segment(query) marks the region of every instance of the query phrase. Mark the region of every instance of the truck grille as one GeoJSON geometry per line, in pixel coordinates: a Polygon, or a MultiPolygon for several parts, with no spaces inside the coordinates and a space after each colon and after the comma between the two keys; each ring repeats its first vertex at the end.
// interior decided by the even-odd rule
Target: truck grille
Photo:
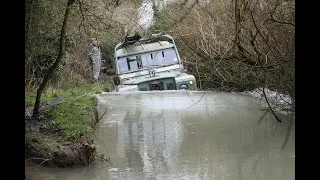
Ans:
{"type": "Polygon", "coordinates": [[[164,90],[164,87],[163,82],[158,82],[160,83],[150,83],[149,86],[150,91],[157,90],[164,90]]]}
{"type": "Polygon", "coordinates": [[[175,88],[174,89],[174,84],[172,83],[168,83],[166,84],[167,86],[167,90],[174,90],[175,88]]]}

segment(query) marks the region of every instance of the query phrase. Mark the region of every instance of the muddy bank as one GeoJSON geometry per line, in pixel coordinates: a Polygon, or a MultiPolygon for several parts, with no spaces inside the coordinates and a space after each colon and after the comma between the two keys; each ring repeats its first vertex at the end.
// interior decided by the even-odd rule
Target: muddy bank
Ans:
{"type": "Polygon", "coordinates": [[[43,95],[42,99],[47,101],[42,103],[39,116],[36,120],[32,118],[32,114],[34,99],[32,98],[26,98],[25,115],[25,157],[26,163],[35,163],[44,165],[64,167],[90,165],[95,160],[96,150],[93,139],[95,126],[98,121],[98,112],[96,108],[97,102],[96,94],[103,92],[106,87],[105,84],[89,84],[81,86],[81,87],[47,93],[43,95]]]}
{"type": "MultiPolygon", "coordinates": [[[[42,108],[41,114],[37,120],[30,118],[29,114],[26,113],[25,120],[26,137],[25,142],[25,159],[27,163],[34,163],[53,166],[63,167],[70,166],[74,166],[89,165],[94,159],[96,151],[92,137],[92,135],[84,136],[80,137],[76,139],[68,140],[63,137],[65,133],[63,129],[56,124],[54,119],[48,114],[50,107],[42,108]]],[[[94,122],[89,124],[95,124],[98,119],[97,110],[92,108],[86,112],[92,116],[88,117],[87,121],[94,122]]],[[[29,106],[30,107],[26,107],[26,112],[30,111],[33,108],[29,106]]]]}

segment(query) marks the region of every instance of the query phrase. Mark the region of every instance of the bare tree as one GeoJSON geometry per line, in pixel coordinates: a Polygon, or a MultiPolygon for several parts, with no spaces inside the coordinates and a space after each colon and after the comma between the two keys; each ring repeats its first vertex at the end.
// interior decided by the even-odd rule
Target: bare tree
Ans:
{"type": "MultiPolygon", "coordinates": [[[[213,89],[225,91],[238,91],[251,90],[260,87],[265,90],[269,89],[280,93],[289,95],[293,100],[295,95],[294,82],[294,66],[295,62],[294,47],[294,1],[280,0],[231,0],[199,1],[193,6],[189,6],[198,1],[180,1],[170,4],[158,13],[166,15],[159,16],[153,28],[172,33],[179,43],[179,47],[182,59],[186,62],[183,64],[191,64],[195,65],[196,69],[193,73],[197,79],[201,89],[213,89]],[[182,8],[186,6],[191,8],[182,8]]],[[[270,107],[275,108],[275,103],[270,100],[265,98],[270,107]]],[[[293,105],[290,101],[287,105],[293,105]]],[[[260,92],[262,95],[267,93],[260,92]]]]}

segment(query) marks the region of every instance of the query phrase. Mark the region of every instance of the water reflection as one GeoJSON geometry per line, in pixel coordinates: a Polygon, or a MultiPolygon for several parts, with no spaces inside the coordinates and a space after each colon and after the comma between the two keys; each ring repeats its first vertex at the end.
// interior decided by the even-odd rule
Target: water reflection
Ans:
{"type": "Polygon", "coordinates": [[[109,111],[100,122],[96,132],[98,151],[112,158],[113,166],[99,162],[88,168],[69,169],[68,172],[44,169],[41,170],[55,177],[62,177],[66,179],[74,178],[80,172],[87,172],[75,179],[233,179],[245,180],[256,179],[294,179],[294,128],[289,138],[286,149],[282,151],[281,146],[286,135],[289,121],[287,117],[282,117],[283,123],[279,123],[268,113],[261,111],[257,99],[228,93],[206,93],[201,101],[191,108],[185,109],[201,98],[202,92],[194,92],[188,95],[184,92],[177,92],[173,93],[144,93],[117,95],[105,94],[100,96],[99,111],[101,115],[107,107],[109,111]]]}

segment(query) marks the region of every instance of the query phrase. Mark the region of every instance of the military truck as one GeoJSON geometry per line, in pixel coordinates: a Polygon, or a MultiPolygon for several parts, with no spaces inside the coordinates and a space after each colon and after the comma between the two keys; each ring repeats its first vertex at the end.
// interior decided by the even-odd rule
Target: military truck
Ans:
{"type": "Polygon", "coordinates": [[[151,91],[174,90],[189,90],[196,91],[197,89],[196,80],[194,76],[186,73],[192,71],[189,67],[189,71],[184,69],[183,65],[181,60],[174,40],[170,35],[159,33],[143,38],[138,34],[131,36],[126,36],[125,40],[115,46],[115,53],[114,55],[116,76],[113,79],[115,86],[115,92],[126,91],[151,91]]]}

